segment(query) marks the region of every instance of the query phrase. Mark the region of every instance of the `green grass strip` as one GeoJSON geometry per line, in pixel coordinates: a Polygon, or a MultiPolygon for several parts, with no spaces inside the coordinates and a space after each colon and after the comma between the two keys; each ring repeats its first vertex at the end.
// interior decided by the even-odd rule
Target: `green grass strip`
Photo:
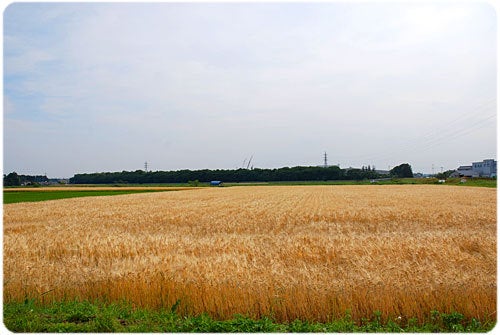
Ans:
{"type": "Polygon", "coordinates": [[[445,183],[440,183],[437,178],[386,178],[388,179],[362,180],[342,180],[320,181],[282,181],[260,182],[244,182],[240,183],[234,182],[230,182],[224,183],[224,186],[286,186],[305,185],[303,186],[312,185],[426,185],[455,186],[463,186],[482,187],[497,188],[497,180],[492,178],[487,179],[475,178],[470,178],[463,182],[461,178],[450,178],[446,179],[445,183]]]}
{"type": "Polygon", "coordinates": [[[22,202],[34,202],[59,199],[80,197],[97,196],[108,196],[138,193],[153,192],[158,192],[169,191],[167,190],[94,190],[70,191],[63,190],[59,191],[11,191],[3,192],[3,203],[6,204],[22,202]]]}
{"type": "Polygon", "coordinates": [[[473,318],[467,321],[461,313],[453,312],[448,314],[435,311],[431,311],[428,320],[419,323],[415,318],[390,318],[386,320],[382,320],[380,312],[374,312],[370,318],[354,321],[347,310],[343,318],[326,323],[321,323],[304,320],[295,320],[291,322],[279,323],[275,322],[272,317],[263,317],[257,320],[241,315],[236,315],[230,320],[215,320],[206,314],[184,317],[176,313],[176,305],[164,310],[156,310],[138,309],[127,303],[116,303],[106,304],[97,302],[79,301],[54,302],[48,305],[39,305],[33,300],[27,300],[23,302],[10,302],[4,304],[4,324],[11,332],[71,332],[75,333],[84,332],[100,333],[107,332],[141,332],[145,333],[158,332],[167,333],[182,332],[247,332],[251,333],[260,332],[343,332],[347,333],[358,332],[423,332],[427,333],[436,332],[488,332],[495,326],[495,321],[480,321],[473,318]]]}

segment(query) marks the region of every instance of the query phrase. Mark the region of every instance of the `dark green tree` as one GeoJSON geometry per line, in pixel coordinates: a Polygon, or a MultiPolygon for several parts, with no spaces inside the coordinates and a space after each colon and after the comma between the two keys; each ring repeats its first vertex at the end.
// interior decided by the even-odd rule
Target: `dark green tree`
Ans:
{"type": "Polygon", "coordinates": [[[454,172],[456,171],[454,170],[446,170],[448,171],[441,172],[436,174],[436,178],[441,179],[446,179],[454,172]]]}
{"type": "Polygon", "coordinates": [[[407,163],[400,164],[402,165],[397,166],[390,170],[390,174],[392,177],[403,178],[413,178],[413,174],[411,166],[407,163]]]}
{"type": "Polygon", "coordinates": [[[4,186],[20,186],[21,183],[19,175],[15,172],[12,172],[7,175],[4,175],[4,186]]]}

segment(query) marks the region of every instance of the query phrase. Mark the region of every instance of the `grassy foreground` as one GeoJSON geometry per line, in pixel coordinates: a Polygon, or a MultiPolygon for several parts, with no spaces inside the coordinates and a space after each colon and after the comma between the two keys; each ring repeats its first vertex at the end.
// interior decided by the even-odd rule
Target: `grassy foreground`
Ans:
{"type": "Polygon", "coordinates": [[[33,299],[17,303],[12,302],[4,304],[4,324],[10,331],[17,332],[428,332],[488,332],[495,326],[494,322],[481,322],[475,319],[466,320],[462,314],[455,312],[447,314],[436,311],[431,311],[429,319],[422,323],[418,323],[416,319],[404,319],[400,317],[382,320],[379,312],[375,311],[370,319],[364,319],[360,322],[353,321],[348,310],[343,318],[326,323],[320,323],[298,320],[287,323],[276,323],[271,316],[256,320],[240,315],[235,315],[232,319],[223,321],[214,320],[206,314],[188,317],[183,317],[176,313],[177,303],[168,310],[155,310],[137,309],[131,304],[126,303],[104,304],[99,302],[79,301],[56,302],[43,306],[39,305],[33,299]]]}

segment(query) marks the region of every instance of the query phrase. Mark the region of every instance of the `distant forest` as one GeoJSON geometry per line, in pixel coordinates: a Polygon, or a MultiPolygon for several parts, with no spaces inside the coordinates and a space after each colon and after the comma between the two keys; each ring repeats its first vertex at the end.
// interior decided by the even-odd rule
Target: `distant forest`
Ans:
{"type": "MultiPolygon", "coordinates": [[[[129,183],[134,184],[157,183],[186,183],[192,181],[207,182],[211,181],[236,182],[250,182],[291,181],[316,181],[339,180],[354,180],[373,179],[383,177],[387,177],[387,175],[381,176],[371,167],[363,167],[360,169],[342,169],[337,166],[325,167],[286,167],[274,169],[265,169],[255,168],[251,169],[215,170],[203,169],[205,170],[188,170],[166,171],[147,172],[142,170],[130,171],[81,174],[77,174],[68,181],[72,184],[116,184],[129,183]]],[[[413,177],[411,167],[407,164],[403,164],[391,170],[391,176],[396,177],[413,177]]]]}
{"type": "Polygon", "coordinates": [[[6,175],[3,176],[4,186],[18,186],[24,184],[34,184],[50,182],[47,176],[38,175],[34,176],[28,175],[19,175],[15,172],[13,172],[6,175]]]}

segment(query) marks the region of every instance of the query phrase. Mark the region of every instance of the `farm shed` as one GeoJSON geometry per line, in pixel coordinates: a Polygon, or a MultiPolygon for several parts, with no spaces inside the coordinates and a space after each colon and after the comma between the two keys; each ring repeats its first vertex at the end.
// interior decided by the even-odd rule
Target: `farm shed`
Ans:
{"type": "Polygon", "coordinates": [[[210,186],[223,186],[223,182],[221,181],[211,181],[210,184],[210,186]]]}

